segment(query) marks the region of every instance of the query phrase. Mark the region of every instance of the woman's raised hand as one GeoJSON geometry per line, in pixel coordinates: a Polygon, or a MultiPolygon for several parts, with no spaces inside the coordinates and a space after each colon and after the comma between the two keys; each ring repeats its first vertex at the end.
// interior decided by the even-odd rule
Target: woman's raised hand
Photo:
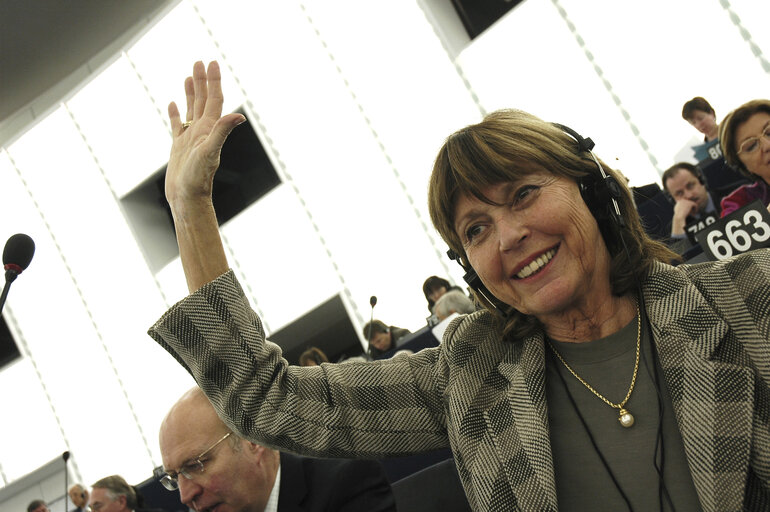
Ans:
{"type": "Polygon", "coordinates": [[[170,103],[168,110],[172,133],[173,143],[167,169],[165,184],[166,197],[173,210],[178,201],[211,202],[214,175],[219,165],[221,149],[227,137],[235,126],[245,121],[245,117],[240,114],[228,114],[222,117],[223,98],[219,65],[215,60],[210,63],[207,71],[202,62],[198,61],[194,64],[192,77],[187,77],[184,83],[187,107],[185,122],[181,120],[179,110],[174,102],[170,103]]]}

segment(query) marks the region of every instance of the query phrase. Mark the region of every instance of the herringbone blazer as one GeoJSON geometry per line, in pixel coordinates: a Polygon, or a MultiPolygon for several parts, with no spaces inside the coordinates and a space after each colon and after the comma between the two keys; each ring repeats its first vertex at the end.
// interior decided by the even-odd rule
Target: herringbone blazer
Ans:
{"type": "MultiPolygon", "coordinates": [[[[227,426],[247,438],[272,447],[311,456],[373,458],[401,455],[451,446],[469,503],[476,511],[554,511],[558,509],[545,401],[544,339],[542,333],[514,342],[503,342],[488,312],[479,312],[456,319],[447,330],[441,347],[372,363],[325,364],[310,368],[289,367],[276,344],[267,343],[259,320],[230,271],[175,305],[148,332],[193,374],[227,426]]],[[[705,512],[770,511],[770,252],[763,249],[722,262],[676,267],[658,264],[642,283],[646,308],[698,497],[705,512]]]]}

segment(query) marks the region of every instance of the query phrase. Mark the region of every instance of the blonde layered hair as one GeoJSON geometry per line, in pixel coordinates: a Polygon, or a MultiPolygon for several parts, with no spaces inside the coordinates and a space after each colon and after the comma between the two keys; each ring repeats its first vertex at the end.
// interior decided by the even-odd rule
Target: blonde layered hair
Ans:
{"type": "MultiPolygon", "coordinates": [[[[429,193],[429,212],[434,226],[447,244],[458,255],[464,266],[470,266],[461,241],[454,228],[456,203],[461,196],[467,195],[492,205],[482,192],[486,187],[505,182],[511,182],[540,170],[546,170],[555,176],[567,178],[576,182],[599,177],[597,165],[588,153],[579,151],[578,142],[560,128],[523,111],[513,110],[500,110],[487,115],[482,122],[462,129],[450,135],[438,153],[430,180],[429,193]]],[[[600,161],[605,172],[616,179],[621,188],[620,209],[625,221],[622,241],[615,231],[599,226],[611,257],[610,277],[613,294],[620,296],[633,293],[635,287],[657,261],[671,262],[679,257],[662,244],[651,239],[644,230],[623,176],[600,161]],[[630,259],[626,256],[623,240],[628,248],[630,259]]],[[[512,341],[530,335],[541,326],[535,317],[523,314],[508,306],[506,311],[499,311],[476,292],[476,299],[494,314],[499,321],[505,339],[512,341]]],[[[601,224],[614,222],[608,219],[601,224]]]]}

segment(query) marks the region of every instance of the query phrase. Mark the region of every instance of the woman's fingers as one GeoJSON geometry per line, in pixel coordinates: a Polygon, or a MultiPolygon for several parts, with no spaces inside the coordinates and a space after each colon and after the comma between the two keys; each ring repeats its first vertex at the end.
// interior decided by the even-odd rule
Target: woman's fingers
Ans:
{"type": "Polygon", "coordinates": [[[171,126],[171,130],[173,134],[180,133],[182,125],[178,108],[175,102],[171,102],[168,106],[168,114],[171,126]]]}
{"type": "Polygon", "coordinates": [[[198,61],[194,64],[192,77],[187,77],[184,83],[187,108],[185,119],[188,123],[205,117],[210,119],[213,124],[221,115],[223,103],[223,95],[221,85],[221,73],[217,62],[213,61],[209,64],[207,72],[202,61],[198,61]]]}
{"type": "Polygon", "coordinates": [[[208,92],[204,110],[201,115],[217,120],[221,115],[224,99],[221,84],[221,74],[219,66],[216,61],[209,62],[207,77],[208,92]]]}
{"type": "Polygon", "coordinates": [[[192,121],[193,117],[195,97],[195,93],[193,79],[192,77],[187,77],[184,84],[186,100],[186,121],[188,122],[192,121]]]}
{"type": "Polygon", "coordinates": [[[202,117],[206,104],[208,95],[207,78],[207,74],[204,65],[201,61],[197,61],[194,65],[192,78],[194,87],[194,107],[192,120],[195,121],[202,117]]]}

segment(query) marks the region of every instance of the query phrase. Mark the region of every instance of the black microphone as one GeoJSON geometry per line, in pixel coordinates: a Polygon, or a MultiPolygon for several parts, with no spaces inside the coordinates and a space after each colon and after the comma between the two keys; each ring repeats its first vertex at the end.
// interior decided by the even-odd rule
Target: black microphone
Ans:
{"type": "Polygon", "coordinates": [[[65,451],[64,453],[63,451],[62,457],[65,462],[67,462],[70,456],[70,452],[69,451],[65,451]]]}
{"type": "Polygon", "coordinates": [[[370,299],[370,304],[372,309],[371,312],[371,316],[369,325],[368,340],[367,340],[370,346],[371,344],[372,333],[373,327],[373,316],[374,306],[376,305],[377,301],[377,297],[375,296],[371,296],[370,299]]]}
{"type": "Polygon", "coordinates": [[[5,279],[6,283],[0,296],[0,312],[1,312],[7,297],[8,292],[10,285],[16,278],[20,274],[29,266],[35,251],[35,245],[32,239],[28,235],[19,233],[10,237],[6,243],[3,253],[3,261],[5,273],[5,279]]]}
{"type": "Polygon", "coordinates": [[[35,248],[34,242],[28,235],[19,233],[10,237],[6,243],[3,253],[3,262],[6,273],[6,281],[11,282],[28,267],[34,254],[35,248]]]}

